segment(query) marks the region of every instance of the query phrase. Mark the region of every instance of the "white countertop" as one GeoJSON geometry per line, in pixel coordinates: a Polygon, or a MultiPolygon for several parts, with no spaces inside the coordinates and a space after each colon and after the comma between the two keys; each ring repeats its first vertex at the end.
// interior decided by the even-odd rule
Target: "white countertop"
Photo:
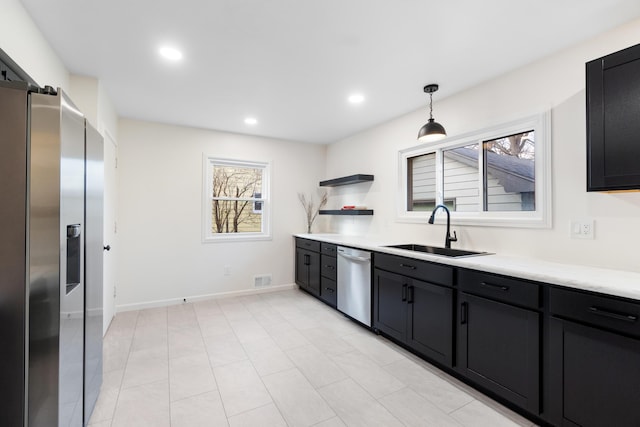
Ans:
{"type": "Polygon", "coordinates": [[[523,257],[494,254],[457,258],[448,257],[387,247],[389,245],[409,243],[386,240],[380,240],[357,236],[349,236],[337,234],[298,234],[294,236],[309,239],[367,250],[397,255],[455,266],[468,268],[567,287],[640,300],[640,273],[617,270],[558,263],[523,257]]]}

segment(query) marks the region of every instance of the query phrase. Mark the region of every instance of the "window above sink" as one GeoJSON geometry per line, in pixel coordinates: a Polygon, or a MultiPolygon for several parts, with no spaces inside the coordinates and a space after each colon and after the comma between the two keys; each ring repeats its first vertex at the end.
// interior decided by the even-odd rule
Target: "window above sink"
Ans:
{"type": "Polygon", "coordinates": [[[399,152],[399,199],[397,203],[398,221],[405,222],[425,223],[432,209],[439,204],[447,206],[451,212],[451,223],[459,225],[481,225],[513,227],[534,227],[547,228],[551,226],[551,170],[550,113],[547,112],[505,124],[432,143],[412,147],[399,152]]]}

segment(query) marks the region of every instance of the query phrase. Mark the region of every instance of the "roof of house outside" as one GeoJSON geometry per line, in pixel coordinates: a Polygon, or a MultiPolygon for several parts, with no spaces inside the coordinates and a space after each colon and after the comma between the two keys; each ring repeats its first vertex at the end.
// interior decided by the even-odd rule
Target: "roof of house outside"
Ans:
{"type": "MultiPolygon", "coordinates": [[[[533,160],[523,159],[514,156],[502,155],[489,151],[487,157],[488,174],[496,178],[501,186],[503,186],[506,192],[511,193],[534,192],[535,188],[535,173],[533,160]]],[[[478,157],[478,150],[462,147],[453,149],[444,151],[445,156],[473,167],[477,167],[478,157]]]]}

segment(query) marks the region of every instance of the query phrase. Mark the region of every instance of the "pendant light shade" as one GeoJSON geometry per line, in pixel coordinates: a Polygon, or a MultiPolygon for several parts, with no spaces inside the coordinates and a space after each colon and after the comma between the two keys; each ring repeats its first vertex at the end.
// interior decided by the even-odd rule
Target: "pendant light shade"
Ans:
{"type": "Polygon", "coordinates": [[[430,98],[430,117],[428,121],[419,131],[418,140],[424,142],[431,142],[436,141],[442,139],[446,136],[446,132],[443,126],[434,120],[432,113],[433,110],[432,105],[432,94],[440,87],[436,84],[430,84],[424,87],[424,92],[429,94],[430,98]]]}

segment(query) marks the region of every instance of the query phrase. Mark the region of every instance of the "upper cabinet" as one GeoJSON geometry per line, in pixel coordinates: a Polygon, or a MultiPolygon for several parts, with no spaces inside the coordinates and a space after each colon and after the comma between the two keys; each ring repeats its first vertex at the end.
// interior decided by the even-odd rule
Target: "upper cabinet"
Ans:
{"type": "Polygon", "coordinates": [[[640,44],[586,63],[587,143],[587,191],[635,190],[640,188],[640,120],[640,44]]]}

